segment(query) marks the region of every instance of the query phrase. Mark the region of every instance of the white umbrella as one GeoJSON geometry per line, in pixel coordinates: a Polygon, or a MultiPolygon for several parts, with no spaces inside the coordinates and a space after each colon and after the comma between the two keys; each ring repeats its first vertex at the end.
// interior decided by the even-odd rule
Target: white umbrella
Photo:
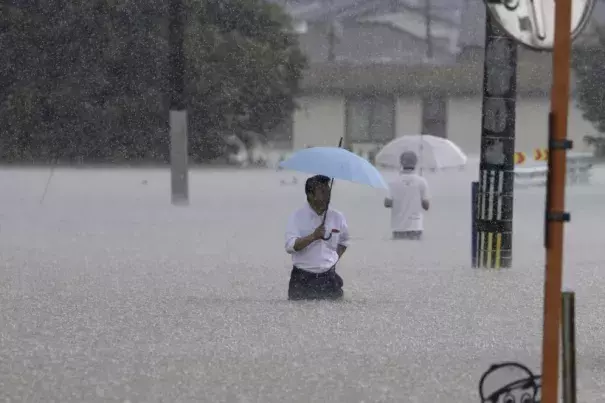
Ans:
{"type": "Polygon", "coordinates": [[[464,166],[467,161],[467,157],[461,149],[454,143],[447,139],[430,135],[404,135],[393,140],[383,147],[376,156],[376,165],[383,167],[394,168],[400,168],[400,157],[403,152],[410,151],[416,153],[418,160],[418,169],[423,169],[436,170],[464,166]]]}

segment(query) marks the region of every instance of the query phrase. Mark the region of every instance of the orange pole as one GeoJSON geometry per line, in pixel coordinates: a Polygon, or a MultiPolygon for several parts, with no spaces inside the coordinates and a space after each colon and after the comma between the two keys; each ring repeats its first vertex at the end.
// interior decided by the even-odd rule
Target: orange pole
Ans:
{"type": "MultiPolygon", "coordinates": [[[[558,385],[559,371],[561,302],[563,246],[563,219],[553,219],[552,214],[564,214],[565,183],[566,175],[566,150],[551,144],[549,157],[548,208],[551,215],[546,224],[547,236],[544,293],[544,313],[542,359],[542,403],[558,403],[558,385]]],[[[567,138],[571,41],[571,0],[556,0],[555,5],[555,31],[553,55],[553,79],[551,93],[551,108],[549,141],[561,145],[567,138]]]]}

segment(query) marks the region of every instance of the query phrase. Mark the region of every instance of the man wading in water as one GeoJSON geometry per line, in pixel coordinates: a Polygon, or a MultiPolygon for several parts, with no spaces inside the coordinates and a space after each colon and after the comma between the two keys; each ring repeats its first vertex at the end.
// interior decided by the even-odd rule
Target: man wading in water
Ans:
{"type": "Polygon", "coordinates": [[[406,151],[400,157],[401,169],[401,173],[398,179],[389,184],[390,190],[390,197],[386,198],[384,202],[384,206],[391,209],[391,227],[394,239],[421,240],[423,231],[423,212],[429,210],[429,190],[427,182],[422,176],[416,173],[417,157],[414,152],[406,151]]]}
{"type": "Polygon", "coordinates": [[[308,179],[305,184],[305,190],[307,201],[304,206],[293,213],[289,218],[285,235],[285,246],[286,252],[292,255],[293,267],[289,284],[288,296],[290,300],[315,299],[339,299],[343,297],[343,279],[335,272],[335,265],[344,253],[349,245],[349,234],[347,224],[343,214],[329,207],[330,195],[330,178],[322,175],[317,175],[308,179]],[[322,222],[327,208],[325,223],[322,222]]]}

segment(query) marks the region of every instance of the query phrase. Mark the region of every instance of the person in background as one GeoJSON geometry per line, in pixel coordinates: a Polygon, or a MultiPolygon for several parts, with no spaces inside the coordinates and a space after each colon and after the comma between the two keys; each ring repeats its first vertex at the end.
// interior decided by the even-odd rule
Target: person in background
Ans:
{"type": "Polygon", "coordinates": [[[410,151],[405,151],[400,157],[401,168],[402,170],[399,178],[389,184],[390,192],[390,197],[386,198],[384,202],[384,206],[391,209],[391,227],[394,239],[398,239],[421,240],[423,231],[423,217],[424,211],[429,211],[429,189],[427,181],[421,176],[416,173],[417,157],[415,153],[410,151]]]}
{"type": "Polygon", "coordinates": [[[329,207],[330,195],[330,180],[327,176],[317,175],[306,180],[305,189],[307,201],[303,207],[295,211],[289,218],[285,234],[285,249],[292,257],[293,266],[289,283],[288,298],[292,300],[313,299],[339,299],[343,297],[343,280],[336,272],[336,264],[349,246],[349,235],[347,223],[343,214],[329,207]],[[324,225],[323,218],[327,208],[327,215],[324,225]]]}

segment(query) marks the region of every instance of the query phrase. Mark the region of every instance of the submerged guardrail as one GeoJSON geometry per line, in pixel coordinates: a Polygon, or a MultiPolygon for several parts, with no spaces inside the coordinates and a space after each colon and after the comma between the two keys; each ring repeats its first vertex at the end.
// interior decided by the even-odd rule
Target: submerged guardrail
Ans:
{"type": "MultiPolygon", "coordinates": [[[[592,166],[596,160],[591,153],[583,153],[571,154],[567,155],[567,178],[569,184],[588,184],[590,181],[592,166]]],[[[515,185],[526,186],[545,186],[548,174],[548,167],[547,163],[536,163],[536,164],[524,166],[516,166],[514,171],[515,173],[515,185]]]]}

